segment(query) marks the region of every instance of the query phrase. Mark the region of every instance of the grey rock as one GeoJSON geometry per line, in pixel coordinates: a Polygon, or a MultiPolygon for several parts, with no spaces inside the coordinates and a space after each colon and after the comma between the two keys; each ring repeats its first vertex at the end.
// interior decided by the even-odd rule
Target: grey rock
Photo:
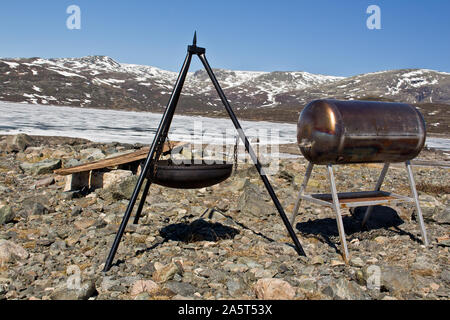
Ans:
{"type": "Polygon", "coordinates": [[[238,263],[247,265],[250,268],[259,268],[263,266],[252,259],[247,257],[241,257],[239,258],[238,259],[238,263]]]}
{"type": "Polygon", "coordinates": [[[440,241],[438,244],[439,246],[446,247],[450,247],[450,239],[445,239],[447,240],[440,241]]]}
{"type": "Polygon", "coordinates": [[[29,146],[33,146],[34,142],[33,138],[25,134],[19,134],[12,136],[8,136],[5,141],[6,141],[6,150],[10,152],[18,152],[23,151],[29,146]]]}
{"type": "Polygon", "coordinates": [[[50,246],[50,251],[49,249],[50,254],[55,255],[56,255],[59,253],[64,251],[67,247],[66,242],[62,240],[60,240],[53,242],[50,246]]]}
{"type": "Polygon", "coordinates": [[[156,270],[153,274],[153,279],[157,282],[165,282],[174,278],[174,276],[178,273],[182,273],[181,269],[178,265],[174,263],[170,263],[170,264],[164,266],[160,269],[156,270]]]}
{"type": "Polygon", "coordinates": [[[148,300],[152,297],[146,292],[144,292],[139,294],[133,299],[136,300],[148,300]]]}
{"type": "Polygon", "coordinates": [[[49,177],[40,180],[36,182],[35,187],[37,188],[46,187],[50,185],[54,184],[55,180],[54,181],[54,177],[49,177]]]}
{"type": "Polygon", "coordinates": [[[112,202],[125,199],[130,199],[138,180],[138,176],[133,175],[124,179],[119,183],[105,189],[101,189],[98,192],[99,196],[105,200],[112,202]]]}
{"type": "Polygon", "coordinates": [[[77,166],[81,164],[81,162],[79,160],[75,159],[69,159],[69,160],[65,162],[64,166],[65,168],[69,168],[77,166]]]}
{"type": "Polygon", "coordinates": [[[68,288],[67,284],[65,283],[56,289],[50,296],[51,300],[87,300],[91,297],[96,293],[95,280],[87,280],[81,284],[79,289],[72,289],[68,288]]]}
{"type": "Polygon", "coordinates": [[[29,215],[41,215],[45,214],[49,212],[48,208],[41,203],[41,201],[45,201],[46,200],[41,197],[30,197],[26,199],[25,199],[22,204],[22,208],[28,216],[29,215]]]}
{"type": "Polygon", "coordinates": [[[224,271],[235,272],[240,273],[245,272],[250,269],[249,268],[246,264],[238,263],[233,263],[229,264],[226,264],[223,268],[224,271]]]}
{"type": "Polygon", "coordinates": [[[80,206],[75,206],[72,210],[71,215],[73,216],[77,216],[81,214],[83,210],[80,206]]]}
{"type": "Polygon", "coordinates": [[[1,207],[0,208],[0,225],[3,224],[9,223],[10,222],[14,219],[15,215],[15,214],[10,206],[6,205],[1,207]]]}
{"type": "Polygon", "coordinates": [[[23,260],[28,258],[29,256],[28,252],[22,247],[14,242],[2,239],[0,239],[0,264],[17,261],[23,260]]]}
{"type": "Polygon", "coordinates": [[[196,291],[197,293],[198,289],[190,283],[173,281],[167,281],[169,282],[165,283],[164,287],[174,292],[175,293],[185,297],[192,296],[196,291]]]}
{"type": "Polygon", "coordinates": [[[0,192],[2,192],[9,193],[13,191],[9,188],[2,185],[0,185],[0,192]]]}
{"type": "Polygon", "coordinates": [[[442,206],[442,204],[434,197],[430,195],[426,194],[422,194],[419,196],[420,206],[422,211],[423,219],[426,221],[433,222],[434,220],[434,215],[437,211],[437,208],[442,206]]]}
{"type": "Polygon", "coordinates": [[[365,300],[370,297],[364,292],[362,288],[353,281],[349,281],[344,278],[341,278],[336,281],[332,283],[328,286],[324,288],[322,292],[327,295],[334,299],[345,300],[365,300]]]}
{"type": "Polygon", "coordinates": [[[246,287],[245,284],[241,278],[236,278],[232,279],[229,279],[226,283],[227,288],[229,293],[232,297],[235,297],[242,292],[245,288],[246,287]]]}
{"type": "Polygon", "coordinates": [[[93,161],[98,160],[105,158],[105,156],[104,152],[100,149],[96,148],[87,148],[89,149],[84,149],[80,151],[81,155],[89,161],[93,161]]]}
{"type": "Polygon", "coordinates": [[[248,214],[255,216],[260,217],[266,216],[274,211],[274,207],[265,201],[265,196],[256,184],[252,184],[247,179],[244,185],[243,191],[238,201],[238,206],[239,210],[243,213],[248,214]]]}
{"type": "Polygon", "coordinates": [[[381,269],[381,287],[387,290],[392,293],[396,294],[409,291],[413,289],[414,285],[414,280],[408,271],[400,267],[392,266],[383,266],[381,269]]]}
{"type": "Polygon", "coordinates": [[[350,265],[351,265],[355,267],[363,267],[365,265],[364,261],[360,258],[359,257],[355,257],[350,259],[350,265]]]}
{"type": "Polygon", "coordinates": [[[25,162],[20,164],[20,168],[25,172],[34,175],[46,174],[53,173],[53,169],[54,170],[61,168],[62,163],[60,159],[48,159],[35,163],[29,163],[25,162]]]}
{"type": "Polygon", "coordinates": [[[450,270],[448,269],[444,269],[441,273],[440,278],[445,282],[448,284],[450,284],[450,270]]]}
{"type": "Polygon", "coordinates": [[[450,207],[446,207],[446,208],[442,210],[438,210],[433,216],[433,220],[440,224],[450,224],[450,207]]]}
{"type": "Polygon", "coordinates": [[[311,278],[309,279],[303,279],[299,281],[297,285],[303,292],[311,294],[315,293],[317,290],[317,283],[316,279],[311,278]]]}
{"type": "Polygon", "coordinates": [[[222,199],[222,200],[218,202],[217,206],[216,206],[220,211],[225,212],[229,209],[230,205],[228,200],[222,199]]]}

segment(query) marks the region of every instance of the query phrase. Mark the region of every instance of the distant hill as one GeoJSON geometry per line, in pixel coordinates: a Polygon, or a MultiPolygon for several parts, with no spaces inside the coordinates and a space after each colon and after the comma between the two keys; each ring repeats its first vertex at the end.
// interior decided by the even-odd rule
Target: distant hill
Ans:
{"type": "MultiPolygon", "coordinates": [[[[424,109],[423,113],[430,126],[434,126],[435,131],[448,132],[450,114],[450,73],[421,69],[407,69],[384,71],[364,74],[346,78],[295,71],[256,72],[215,69],[216,75],[237,114],[247,119],[295,122],[299,113],[308,101],[323,98],[399,101],[412,103],[424,109]]],[[[59,59],[25,58],[12,59],[0,58],[0,100],[27,103],[141,111],[162,112],[166,104],[177,77],[177,72],[166,71],[155,67],[119,63],[107,56],[90,56],[79,58],[63,58],[59,59]]],[[[224,111],[219,99],[205,71],[201,70],[189,74],[180,101],[179,112],[185,114],[200,114],[208,116],[225,116],[224,111]]]]}

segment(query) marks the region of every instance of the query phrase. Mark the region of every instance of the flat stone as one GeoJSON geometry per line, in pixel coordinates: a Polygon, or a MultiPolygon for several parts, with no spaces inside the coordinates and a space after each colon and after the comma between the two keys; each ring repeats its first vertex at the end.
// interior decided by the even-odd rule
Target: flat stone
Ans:
{"type": "Polygon", "coordinates": [[[24,151],[28,146],[32,146],[34,143],[34,139],[31,137],[25,134],[16,134],[18,135],[9,136],[5,139],[6,143],[6,150],[10,152],[17,152],[24,151]]]}
{"type": "Polygon", "coordinates": [[[54,170],[61,168],[62,163],[60,159],[47,159],[36,163],[30,163],[24,162],[19,165],[22,170],[27,173],[34,175],[46,174],[53,173],[54,170]]]}
{"type": "Polygon", "coordinates": [[[311,260],[311,264],[316,265],[320,265],[324,263],[324,259],[320,256],[314,256],[311,260]]]}
{"type": "Polygon", "coordinates": [[[255,292],[258,299],[267,300],[290,300],[294,298],[296,293],[294,288],[287,282],[281,279],[267,278],[258,280],[254,287],[255,292]]]}
{"type": "Polygon", "coordinates": [[[47,207],[41,202],[43,202],[47,203],[46,199],[45,199],[41,197],[37,196],[35,197],[30,197],[25,199],[22,203],[22,210],[24,210],[27,215],[40,215],[47,214],[49,211],[47,207]]]}
{"type": "Polygon", "coordinates": [[[413,289],[414,285],[414,278],[410,275],[408,271],[400,267],[392,266],[383,266],[381,269],[381,286],[388,290],[390,292],[395,294],[399,294],[403,292],[407,292],[413,289]]]}
{"type": "Polygon", "coordinates": [[[441,202],[434,197],[430,195],[425,194],[421,194],[419,197],[420,206],[422,211],[423,219],[426,221],[434,221],[434,215],[437,211],[437,208],[444,206],[441,202]]]}
{"type": "Polygon", "coordinates": [[[351,258],[350,261],[350,265],[354,266],[355,267],[362,267],[366,264],[364,262],[361,258],[357,257],[354,257],[356,258],[351,258]]]}
{"type": "Polygon", "coordinates": [[[245,285],[242,279],[238,278],[240,279],[229,279],[226,284],[229,294],[233,297],[235,297],[243,291],[245,287],[245,285]]]}
{"type": "Polygon", "coordinates": [[[114,185],[120,181],[124,180],[124,179],[133,175],[131,171],[125,170],[114,170],[109,172],[105,172],[103,175],[103,188],[107,188],[114,185]]]}
{"type": "Polygon", "coordinates": [[[4,263],[12,262],[14,261],[27,259],[29,255],[27,251],[21,246],[11,241],[0,239],[0,265],[4,263]]]}
{"type": "Polygon", "coordinates": [[[331,265],[332,267],[336,266],[340,266],[345,265],[345,262],[344,262],[340,260],[331,260],[330,266],[331,265]]]}
{"type": "Polygon", "coordinates": [[[330,285],[323,290],[323,293],[335,299],[344,300],[363,300],[370,298],[365,293],[361,287],[352,281],[349,281],[344,278],[340,278],[334,283],[330,285]]]}
{"type": "Polygon", "coordinates": [[[84,157],[89,161],[91,161],[100,160],[105,158],[105,154],[104,153],[101,149],[95,148],[90,148],[86,149],[80,150],[80,154],[84,157]]]}
{"type": "Polygon", "coordinates": [[[183,282],[173,281],[169,281],[163,286],[166,288],[177,294],[182,296],[187,297],[194,295],[194,293],[198,291],[198,289],[193,285],[189,283],[183,282]]]}
{"type": "Polygon", "coordinates": [[[95,294],[96,290],[95,283],[92,279],[83,283],[81,283],[79,289],[72,289],[66,284],[62,285],[53,292],[49,297],[53,300],[87,300],[95,294]]]}
{"type": "Polygon", "coordinates": [[[249,214],[258,217],[266,216],[274,211],[274,207],[270,204],[265,201],[264,195],[257,185],[252,184],[247,179],[244,185],[243,191],[238,201],[238,207],[241,212],[245,214],[249,214]]]}
{"type": "Polygon", "coordinates": [[[255,278],[271,278],[277,274],[277,271],[272,269],[254,268],[249,271],[252,272],[254,274],[255,278]]]}
{"type": "Polygon", "coordinates": [[[226,264],[223,269],[225,271],[233,272],[237,272],[241,273],[245,272],[249,270],[249,268],[247,265],[243,264],[237,264],[231,263],[233,264],[226,264]]]}
{"type": "Polygon", "coordinates": [[[35,187],[36,185],[36,188],[46,187],[55,183],[55,181],[54,177],[49,177],[40,180],[36,182],[35,187]]]}
{"type": "Polygon", "coordinates": [[[153,280],[157,282],[165,282],[172,279],[176,275],[174,274],[180,273],[180,269],[175,263],[171,263],[159,269],[157,269],[153,275],[153,280]]]}
{"type": "Polygon", "coordinates": [[[160,288],[158,284],[151,280],[137,280],[133,285],[130,293],[132,296],[136,296],[143,293],[152,294],[159,290],[159,288],[160,288]]]}
{"type": "Polygon", "coordinates": [[[75,227],[79,229],[79,230],[83,230],[88,228],[92,226],[96,223],[96,220],[92,219],[82,219],[74,222],[75,227]]]}
{"type": "Polygon", "coordinates": [[[4,206],[0,206],[0,225],[3,224],[9,223],[10,222],[14,219],[15,215],[15,214],[10,206],[6,205],[2,205],[4,206]]]}
{"type": "Polygon", "coordinates": [[[440,210],[436,213],[433,216],[433,220],[440,224],[450,224],[450,207],[447,207],[446,209],[440,210]]]}

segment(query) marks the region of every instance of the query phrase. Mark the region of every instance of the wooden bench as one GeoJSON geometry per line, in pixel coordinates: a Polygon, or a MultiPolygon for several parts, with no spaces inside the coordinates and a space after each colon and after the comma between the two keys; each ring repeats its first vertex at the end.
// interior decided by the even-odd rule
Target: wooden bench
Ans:
{"type": "MultiPolygon", "coordinates": [[[[62,176],[66,176],[66,183],[64,191],[78,190],[87,187],[95,189],[103,187],[103,173],[117,168],[126,165],[134,171],[133,173],[139,173],[139,164],[142,160],[146,159],[149,151],[149,147],[144,147],[142,149],[119,155],[83,164],[68,168],[63,168],[55,170],[54,173],[62,176]]],[[[176,143],[172,143],[172,149],[167,142],[163,145],[163,154],[167,154],[172,151],[179,152],[188,144],[178,142],[176,143]]]]}

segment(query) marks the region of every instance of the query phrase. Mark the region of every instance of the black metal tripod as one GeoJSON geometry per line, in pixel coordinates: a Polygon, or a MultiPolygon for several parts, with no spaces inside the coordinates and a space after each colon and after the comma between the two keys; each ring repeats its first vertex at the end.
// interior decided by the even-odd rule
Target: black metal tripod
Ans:
{"type": "Polygon", "coordinates": [[[284,223],[295,245],[296,250],[299,255],[305,255],[304,251],[272,187],[262,168],[260,163],[240,125],[238,120],[231,107],[210,66],[205,55],[205,48],[197,47],[196,42],[196,34],[194,34],[193,44],[188,46],[187,54],[178,78],[163,116],[156,133],[148,155],[133,193],[110,251],[104,267],[104,272],[106,272],[111,268],[113,260],[135,204],[144,181],[144,179],[147,179],[141,199],[135,216],[134,223],[137,224],[145,202],[151,184],[156,162],[159,160],[175,111],[188,71],[191,61],[192,55],[197,55],[203,64],[231,119],[252,160],[284,223]]]}

